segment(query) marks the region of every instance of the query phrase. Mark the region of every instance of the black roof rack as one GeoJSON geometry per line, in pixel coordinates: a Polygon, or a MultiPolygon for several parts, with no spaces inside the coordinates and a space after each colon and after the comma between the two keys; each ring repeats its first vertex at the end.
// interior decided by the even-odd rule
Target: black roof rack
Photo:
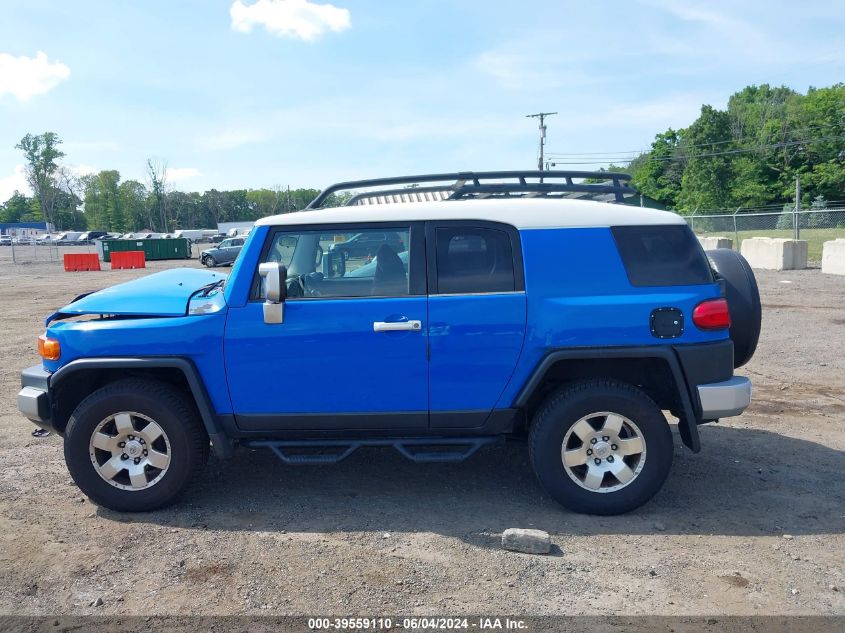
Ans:
{"type": "Polygon", "coordinates": [[[320,209],[331,195],[343,191],[352,191],[356,193],[344,205],[353,206],[372,198],[419,194],[438,194],[441,199],[450,200],[501,197],[526,197],[589,198],[624,204],[626,198],[639,194],[630,184],[631,176],[623,173],[601,171],[597,172],[579,171],[521,171],[461,172],[394,177],[336,183],[325,189],[308,205],[308,209],[320,209]],[[574,182],[574,179],[597,180],[601,182],[574,182]],[[441,183],[433,186],[418,186],[426,183],[441,183]],[[378,188],[362,192],[358,190],[378,188]]]}

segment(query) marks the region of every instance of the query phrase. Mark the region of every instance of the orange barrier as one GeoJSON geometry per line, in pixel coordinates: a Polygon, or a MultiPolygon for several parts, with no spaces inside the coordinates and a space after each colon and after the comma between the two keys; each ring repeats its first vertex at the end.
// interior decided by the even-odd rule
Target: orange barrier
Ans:
{"type": "Polygon", "coordinates": [[[64,254],[64,267],[65,271],[101,271],[100,262],[97,253],[87,254],[64,254]]]}
{"type": "Polygon", "coordinates": [[[121,269],[128,269],[145,268],[145,255],[144,251],[117,251],[110,254],[111,262],[111,266],[112,270],[121,269]]]}

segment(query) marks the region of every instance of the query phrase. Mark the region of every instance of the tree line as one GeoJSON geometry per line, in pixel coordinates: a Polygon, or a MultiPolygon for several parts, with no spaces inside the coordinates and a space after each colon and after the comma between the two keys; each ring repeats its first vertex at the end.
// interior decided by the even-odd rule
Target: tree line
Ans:
{"type": "Polygon", "coordinates": [[[805,95],[783,86],[773,87],[765,85],[747,87],[731,96],[724,111],[704,104],[698,118],[685,128],[677,130],[670,129],[656,135],[650,149],[625,165],[610,168],[631,173],[634,186],[641,192],[668,207],[684,213],[699,211],[789,207],[795,202],[796,177],[800,180],[802,208],[845,201],[845,83],[825,88],[810,88],[805,95]]]}
{"type": "MultiPolygon", "coordinates": [[[[216,228],[218,223],[254,220],[271,215],[304,209],[318,194],[319,190],[306,188],[290,189],[244,189],[224,191],[213,189],[200,193],[174,190],[168,185],[166,164],[151,159],[147,161],[146,183],[135,180],[122,181],[118,170],[103,170],[98,173],[76,176],[60,161],[65,155],[60,149],[62,141],[56,133],[48,132],[38,135],[28,134],[15,146],[24,153],[26,161],[26,176],[33,195],[16,192],[0,208],[0,222],[45,221],[52,223],[59,230],[103,230],[121,232],[146,230],[165,233],[185,228],[216,228]]],[[[331,197],[327,205],[340,204],[341,198],[331,197]]]]}

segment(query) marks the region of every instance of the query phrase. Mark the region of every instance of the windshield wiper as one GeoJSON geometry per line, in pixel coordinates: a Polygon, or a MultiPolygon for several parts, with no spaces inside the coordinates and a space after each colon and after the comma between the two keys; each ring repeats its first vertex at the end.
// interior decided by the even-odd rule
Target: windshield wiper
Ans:
{"type": "Polygon", "coordinates": [[[211,292],[219,287],[221,287],[226,283],[226,278],[223,278],[205,285],[201,287],[194,292],[190,295],[188,301],[192,300],[196,295],[203,298],[208,296],[211,292]]]}

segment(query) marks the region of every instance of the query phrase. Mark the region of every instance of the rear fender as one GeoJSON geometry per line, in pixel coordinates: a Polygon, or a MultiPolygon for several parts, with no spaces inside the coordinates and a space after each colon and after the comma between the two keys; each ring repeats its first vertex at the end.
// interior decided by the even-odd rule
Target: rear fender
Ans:
{"type": "Polygon", "coordinates": [[[542,360],[518,394],[513,404],[513,408],[524,409],[530,402],[532,397],[541,387],[554,366],[560,362],[586,360],[632,360],[657,359],[666,363],[676,386],[679,410],[673,412],[679,419],[678,427],[683,443],[694,452],[699,452],[701,448],[697,424],[697,400],[693,400],[685,377],[675,350],[670,346],[641,347],[577,348],[552,351],[542,360]]]}

